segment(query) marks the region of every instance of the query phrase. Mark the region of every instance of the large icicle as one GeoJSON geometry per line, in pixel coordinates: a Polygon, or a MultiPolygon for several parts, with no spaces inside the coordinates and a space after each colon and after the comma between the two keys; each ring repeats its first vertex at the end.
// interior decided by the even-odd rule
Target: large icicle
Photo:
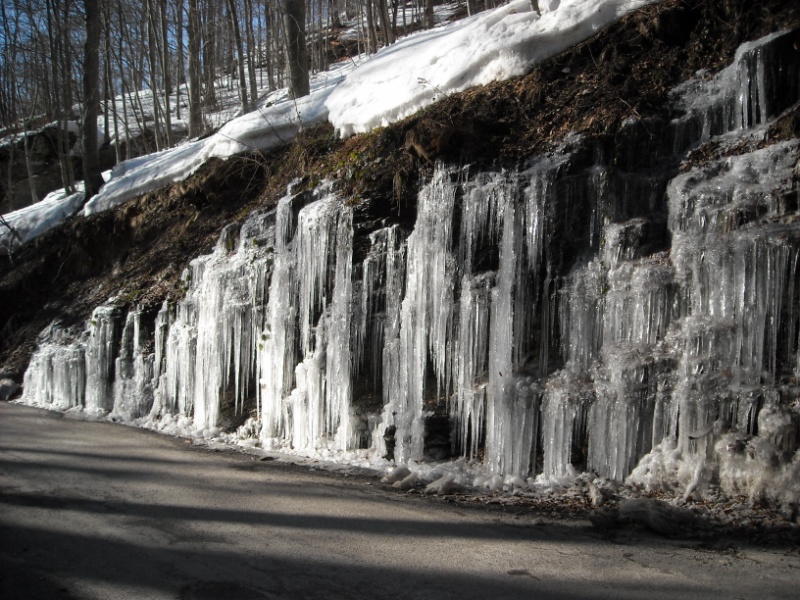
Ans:
{"type": "Polygon", "coordinates": [[[262,420],[262,441],[269,446],[279,446],[287,441],[293,449],[307,452],[348,450],[355,444],[350,412],[352,395],[351,316],[353,308],[352,259],[352,213],[335,194],[323,189],[316,200],[303,196],[289,195],[281,201],[278,208],[275,259],[265,329],[261,336],[259,360],[260,400],[262,420]],[[298,352],[301,358],[299,364],[294,360],[298,352]]]}
{"type": "Polygon", "coordinates": [[[152,408],[154,397],[153,388],[155,380],[154,371],[155,355],[146,348],[147,341],[151,334],[144,325],[145,318],[141,310],[133,309],[128,313],[121,337],[120,348],[115,367],[116,377],[114,384],[114,403],[112,416],[130,421],[146,416],[152,408]]]}
{"type": "Polygon", "coordinates": [[[113,388],[115,364],[118,349],[120,330],[120,311],[114,306],[101,306],[94,310],[89,325],[89,333],[86,343],[86,390],[85,407],[89,412],[108,413],[113,407],[114,397],[113,388]]]}
{"type": "Polygon", "coordinates": [[[73,341],[69,333],[61,329],[57,324],[52,324],[40,338],[40,345],[32,357],[24,376],[22,400],[28,403],[58,410],[65,410],[76,407],[81,407],[85,404],[86,365],[84,344],[73,341]]]}
{"type": "Polygon", "coordinates": [[[269,300],[266,310],[266,321],[258,341],[258,392],[262,439],[268,447],[277,444],[284,433],[286,415],[283,400],[291,391],[294,379],[297,307],[294,301],[296,291],[295,268],[292,242],[295,224],[294,213],[303,197],[287,195],[278,202],[275,231],[274,262],[268,296],[269,300]]]}
{"type": "Polygon", "coordinates": [[[407,242],[407,263],[406,290],[402,305],[399,339],[387,338],[385,356],[394,371],[386,379],[388,401],[384,414],[394,419],[385,421],[395,426],[395,458],[402,462],[423,458],[424,430],[423,413],[427,393],[432,393],[426,379],[430,360],[439,390],[444,391],[449,386],[453,306],[453,297],[455,260],[452,252],[453,216],[457,186],[452,181],[448,170],[438,165],[431,182],[420,192],[417,223],[407,242]]]}

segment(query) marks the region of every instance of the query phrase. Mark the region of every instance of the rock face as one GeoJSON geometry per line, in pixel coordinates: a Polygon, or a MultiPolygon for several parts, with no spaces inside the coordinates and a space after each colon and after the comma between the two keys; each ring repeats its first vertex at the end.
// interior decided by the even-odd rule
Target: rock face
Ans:
{"type": "Polygon", "coordinates": [[[60,408],[78,407],[167,430],[190,429],[209,438],[226,430],[269,447],[340,458],[393,456],[398,463],[464,457],[481,461],[487,474],[560,482],[586,469],[606,478],[700,494],[712,482],[731,494],[749,494],[783,503],[795,502],[800,486],[799,436],[800,226],[797,221],[799,140],[765,143],[767,127],[800,99],[800,33],[787,30],[741,46],[732,64],[712,77],[703,73],[673,90],[669,117],[629,120],[614,139],[567,136],[556,152],[531,157],[516,170],[489,171],[438,163],[419,193],[413,227],[387,216],[365,224],[353,202],[325,183],[302,193],[290,190],[274,209],[254,213],[242,226],[226,228],[212,254],[195,259],[184,275],[186,297],[155,312],[99,307],[83,331],[46,331],[25,375],[24,400],[60,408]]]}

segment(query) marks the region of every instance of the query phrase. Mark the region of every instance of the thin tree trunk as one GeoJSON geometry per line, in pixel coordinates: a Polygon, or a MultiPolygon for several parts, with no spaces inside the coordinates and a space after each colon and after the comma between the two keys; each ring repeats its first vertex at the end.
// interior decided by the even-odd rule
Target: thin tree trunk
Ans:
{"type": "Polygon", "coordinates": [[[0,210],[0,214],[7,212],[11,212],[15,209],[14,194],[15,187],[16,187],[14,178],[15,168],[14,159],[15,161],[16,141],[14,138],[9,150],[9,158],[6,177],[7,181],[5,192],[5,201],[8,207],[7,211],[0,210]]]}
{"type": "Polygon", "coordinates": [[[62,80],[64,84],[63,109],[63,125],[65,134],[63,138],[64,145],[62,151],[65,158],[67,178],[67,184],[66,188],[69,193],[75,193],[75,178],[73,165],[71,157],[71,151],[69,133],[69,124],[73,111],[72,56],[70,52],[68,30],[70,4],[69,0],[65,0],[63,17],[61,23],[63,50],[61,54],[64,73],[62,80]]]}
{"type": "Polygon", "coordinates": [[[216,16],[214,12],[215,0],[206,0],[205,7],[205,12],[203,22],[203,38],[204,42],[202,46],[203,54],[203,62],[205,85],[204,103],[207,108],[212,109],[216,108],[217,102],[215,88],[216,44],[217,40],[212,24],[216,16]]]}
{"type": "Polygon", "coordinates": [[[99,53],[101,14],[98,0],[84,0],[86,35],[83,62],[83,91],[84,101],[82,131],[82,157],[85,191],[84,203],[98,193],[103,184],[98,155],[97,128],[97,123],[99,112],[99,53]]]}
{"type": "Polygon", "coordinates": [[[339,11],[339,4],[338,0],[328,0],[328,12],[330,20],[330,26],[335,29],[341,28],[341,21],[339,11]]]}
{"type": "Polygon", "coordinates": [[[231,22],[235,45],[238,56],[237,67],[238,67],[239,85],[240,96],[243,113],[247,113],[250,109],[250,104],[248,97],[247,83],[244,64],[245,58],[243,43],[236,8],[236,4],[235,0],[227,0],[229,15],[231,22]]]}
{"type": "Polygon", "coordinates": [[[277,55],[275,28],[273,22],[272,11],[269,2],[265,2],[264,9],[264,28],[267,39],[267,50],[265,55],[268,83],[268,88],[270,92],[275,91],[275,65],[273,57],[277,55]]]}
{"type": "Polygon", "coordinates": [[[176,57],[177,61],[176,88],[176,118],[180,120],[182,115],[181,108],[181,89],[184,84],[186,79],[185,74],[184,49],[183,38],[184,33],[183,10],[183,0],[177,0],[175,7],[176,38],[177,44],[177,52],[176,57]]]}
{"type": "Polygon", "coordinates": [[[425,0],[424,11],[424,28],[429,29],[434,26],[434,13],[433,0],[425,0]]]}
{"type": "Polygon", "coordinates": [[[164,91],[164,100],[165,140],[168,147],[173,146],[173,141],[171,115],[171,106],[170,95],[172,90],[171,69],[171,65],[169,49],[169,39],[167,5],[167,0],[161,0],[159,7],[160,11],[161,25],[161,48],[162,68],[164,91]]]}
{"type": "Polygon", "coordinates": [[[62,59],[63,49],[59,43],[61,28],[56,24],[65,17],[59,13],[61,6],[57,4],[58,0],[47,0],[46,8],[48,27],[48,37],[50,49],[50,64],[52,71],[54,105],[56,113],[56,143],[63,187],[67,193],[74,193],[74,186],[71,165],[68,156],[69,149],[67,127],[67,117],[64,113],[64,105],[68,102],[70,82],[64,76],[64,63],[62,59]],[[67,102],[63,98],[67,96],[67,102]]]}
{"type": "Polygon", "coordinates": [[[121,154],[119,130],[120,127],[115,97],[115,89],[113,86],[113,70],[111,60],[110,44],[106,57],[106,62],[108,74],[109,90],[109,94],[111,105],[111,116],[113,124],[114,138],[115,162],[118,163],[121,161],[121,154]]]}
{"type": "Polygon", "coordinates": [[[244,4],[246,32],[247,60],[248,75],[250,84],[250,110],[255,109],[258,101],[258,83],[256,77],[257,50],[255,42],[253,26],[253,13],[252,0],[245,0],[244,4]]]}
{"type": "Polygon", "coordinates": [[[103,146],[108,146],[111,140],[110,125],[111,118],[109,106],[113,103],[113,97],[111,89],[111,77],[108,58],[109,54],[108,49],[108,37],[106,36],[104,42],[105,50],[104,54],[105,58],[103,65],[103,119],[103,146]]]}
{"type": "MultiPolygon", "coordinates": [[[[123,61],[123,49],[125,45],[125,38],[126,24],[122,8],[122,0],[117,3],[117,13],[119,20],[118,52],[116,58],[119,71],[120,85],[120,93],[122,101],[123,122],[125,129],[125,158],[129,160],[132,156],[132,137],[129,125],[128,110],[128,105],[130,97],[127,91],[127,81],[125,69],[123,61]]],[[[117,137],[117,146],[119,146],[119,126],[116,127],[117,137]]]]}
{"type": "Polygon", "coordinates": [[[188,21],[187,31],[188,35],[189,71],[189,137],[196,137],[202,134],[203,129],[200,87],[201,83],[200,62],[201,43],[200,36],[200,17],[198,0],[189,0],[188,21]]]}
{"type": "Polygon", "coordinates": [[[384,45],[389,45],[394,42],[395,38],[389,14],[387,0],[377,0],[380,13],[384,40],[384,45]]]}
{"type": "Polygon", "coordinates": [[[369,43],[368,48],[368,53],[373,53],[377,51],[378,47],[374,13],[373,4],[373,0],[364,0],[366,5],[366,11],[368,35],[368,39],[369,43]]]}
{"type": "MultiPolygon", "coordinates": [[[[8,21],[8,13],[4,10],[0,10],[3,22],[3,50],[6,60],[2,62],[3,72],[0,81],[2,92],[0,99],[0,115],[3,119],[3,123],[17,123],[17,98],[16,71],[15,67],[17,60],[17,33],[19,29],[19,7],[15,0],[13,13],[15,17],[13,32],[8,21]]],[[[9,213],[15,208],[14,195],[15,183],[14,178],[17,140],[15,133],[8,147],[9,152],[7,174],[7,183],[4,193],[9,213]]],[[[27,138],[23,139],[27,170],[30,178],[27,138]]],[[[34,188],[31,181],[31,193],[33,201],[36,201],[34,188]]],[[[0,207],[0,214],[6,211],[0,207]]],[[[23,126],[23,137],[25,132],[23,126]]]]}
{"type": "Polygon", "coordinates": [[[287,57],[289,72],[289,93],[292,98],[299,98],[310,93],[308,66],[308,56],[306,44],[305,25],[305,7],[304,0],[283,0],[284,14],[284,24],[286,36],[287,57]]]}
{"type": "MultiPolygon", "coordinates": [[[[37,203],[39,199],[35,183],[35,179],[31,161],[31,151],[28,139],[27,132],[23,132],[23,139],[24,153],[26,165],[26,170],[31,200],[31,204],[37,203]]],[[[13,164],[13,154],[10,161],[11,166],[13,164]]],[[[33,105],[31,109],[33,111],[33,105]]]]}
{"type": "Polygon", "coordinates": [[[159,62],[157,56],[157,31],[154,13],[154,0],[147,0],[146,4],[147,50],[149,85],[153,110],[153,123],[156,151],[160,151],[163,146],[161,122],[161,106],[159,101],[159,97],[157,79],[157,74],[159,67],[159,62]]]}

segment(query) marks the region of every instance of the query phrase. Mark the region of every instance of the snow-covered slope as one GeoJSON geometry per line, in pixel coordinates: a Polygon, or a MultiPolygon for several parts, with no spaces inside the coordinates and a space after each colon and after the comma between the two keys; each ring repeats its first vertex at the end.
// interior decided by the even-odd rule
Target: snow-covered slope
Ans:
{"type": "MultiPolygon", "coordinates": [[[[138,195],[186,178],[211,157],[225,157],[242,152],[271,149],[289,143],[302,128],[329,120],[342,136],[368,131],[403,119],[444,96],[475,86],[524,74],[537,63],[587,38],[622,16],[656,0],[545,0],[540,2],[541,16],[532,11],[529,0],[515,0],[504,6],[460,21],[410,35],[367,59],[338,63],[314,79],[311,95],[296,102],[289,100],[284,93],[279,101],[232,120],[208,138],[121,163],[112,171],[110,181],[83,209],[85,216],[112,208],[138,195]]],[[[26,234],[20,238],[27,241],[56,225],[81,207],[72,197],[56,210],[54,206],[56,195],[45,202],[5,215],[8,224],[26,234]]],[[[19,244],[19,239],[6,229],[0,232],[0,245],[11,249],[19,244]]]]}

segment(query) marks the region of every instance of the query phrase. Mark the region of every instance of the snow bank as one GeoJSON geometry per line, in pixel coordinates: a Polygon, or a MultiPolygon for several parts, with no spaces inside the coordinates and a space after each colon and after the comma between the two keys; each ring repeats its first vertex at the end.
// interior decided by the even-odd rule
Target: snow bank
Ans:
{"type": "MultiPolygon", "coordinates": [[[[10,252],[27,242],[43,234],[77,212],[81,208],[84,198],[84,189],[83,182],[77,182],[76,187],[76,193],[69,195],[62,189],[50,193],[41,201],[8,214],[4,215],[5,221],[13,230],[9,229],[4,225],[0,223],[0,248],[10,252]]],[[[106,172],[103,177],[108,178],[110,172],[106,172]]]]}
{"type": "Polygon", "coordinates": [[[215,134],[205,139],[186,143],[164,151],[120,163],[112,172],[112,180],[84,207],[84,214],[89,215],[112,208],[134,197],[152,190],[184,179],[193,173],[210,158],[217,157],[224,158],[247,151],[272,149],[291,142],[302,128],[324,122],[328,116],[325,101],[331,92],[353,68],[356,62],[334,64],[331,70],[314,78],[311,94],[296,101],[288,99],[284,90],[275,103],[258,109],[230,121],[215,134]]]}
{"type": "Polygon", "coordinates": [[[342,137],[365,132],[379,126],[385,126],[411,115],[446,95],[463,91],[472,87],[525,74],[533,65],[586,39],[624,15],[655,0],[541,0],[542,15],[533,12],[529,0],[516,0],[507,5],[439,28],[414,34],[380,50],[371,60],[354,71],[333,92],[327,101],[330,120],[342,137]]]}
{"type": "MultiPolygon", "coordinates": [[[[272,94],[259,109],[232,120],[210,137],[119,164],[112,172],[111,179],[84,208],[83,215],[89,215],[112,208],[134,197],[187,178],[211,157],[225,158],[245,151],[271,149],[291,142],[302,128],[329,120],[343,136],[365,132],[407,117],[442,97],[475,86],[524,74],[535,64],[582,41],[625,14],[657,0],[540,0],[541,16],[531,10],[529,0],[515,0],[509,4],[448,25],[413,34],[383,49],[359,66],[357,60],[337,64],[312,79],[312,94],[295,102],[287,98],[285,90],[272,94]]],[[[76,211],[75,201],[61,195],[62,207],[53,196],[49,205],[38,204],[29,208],[28,221],[46,223],[50,228],[76,211]]],[[[32,228],[29,240],[44,231],[32,228]]]]}

